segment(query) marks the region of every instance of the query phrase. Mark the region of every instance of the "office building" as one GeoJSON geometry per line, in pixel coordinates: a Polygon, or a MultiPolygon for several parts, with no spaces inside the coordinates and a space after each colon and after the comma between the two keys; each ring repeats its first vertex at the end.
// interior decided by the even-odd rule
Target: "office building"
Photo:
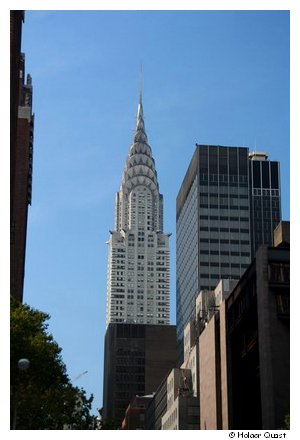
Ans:
{"type": "Polygon", "coordinates": [[[212,291],[220,279],[239,279],[252,260],[260,244],[273,245],[273,231],[281,217],[279,162],[269,161],[266,153],[249,153],[248,148],[242,147],[233,147],[197,145],[177,197],[176,206],[176,299],[177,313],[179,366],[183,357],[183,329],[192,317],[194,301],[200,290],[212,291]]]}
{"type": "Polygon", "coordinates": [[[169,234],[163,233],[163,197],[159,192],[159,187],[156,170],[151,148],[148,143],[143,116],[142,93],[140,93],[135,133],[126,162],[119,191],[116,196],[115,215],[115,229],[110,231],[108,265],[107,304],[107,323],[169,324],[170,308],[170,273],[169,234]]]}
{"type": "Polygon", "coordinates": [[[30,75],[25,78],[25,56],[21,51],[21,45],[22,23],[24,19],[24,11],[10,11],[10,63],[11,69],[10,73],[11,77],[10,90],[11,97],[10,112],[10,151],[11,155],[10,170],[10,187],[11,191],[10,208],[10,293],[17,300],[22,302],[23,298],[23,291],[25,268],[25,257],[27,230],[28,204],[31,204],[32,180],[33,140],[34,118],[32,111],[32,81],[30,75]]]}
{"type": "Polygon", "coordinates": [[[249,154],[249,173],[251,193],[251,202],[250,206],[251,220],[251,228],[252,258],[254,258],[256,251],[261,244],[273,245],[273,231],[281,219],[281,209],[280,178],[280,164],[276,161],[269,161],[267,153],[259,153],[253,152],[249,154]]]}
{"type": "Polygon", "coordinates": [[[162,380],[174,365],[176,361],[176,327],[170,325],[122,324],[112,323],[108,325],[105,338],[104,369],[103,414],[103,419],[108,420],[114,419],[120,421],[120,427],[125,415],[125,411],[132,400],[136,395],[143,396],[154,393],[159,386],[162,380]]]}
{"type": "Polygon", "coordinates": [[[228,405],[229,409],[229,429],[279,429],[284,427],[284,420],[290,411],[290,256],[288,222],[283,222],[278,225],[274,233],[277,247],[260,246],[252,263],[230,295],[226,302],[227,328],[228,375],[230,393],[228,405]]]}
{"type": "Polygon", "coordinates": [[[285,425],[285,419],[290,412],[290,277],[289,222],[280,222],[274,232],[274,240],[276,247],[261,245],[256,253],[255,257],[230,294],[225,296],[219,307],[208,319],[199,336],[199,372],[200,394],[200,429],[240,429],[244,430],[255,429],[282,429],[285,425]]]}
{"type": "Polygon", "coordinates": [[[196,149],[178,194],[176,204],[176,301],[179,365],[183,362],[183,335],[184,327],[192,317],[196,297],[201,290],[213,290],[220,279],[239,279],[250,262],[251,245],[250,226],[250,203],[249,180],[248,149],[241,147],[232,147],[197,145],[196,149]]]}

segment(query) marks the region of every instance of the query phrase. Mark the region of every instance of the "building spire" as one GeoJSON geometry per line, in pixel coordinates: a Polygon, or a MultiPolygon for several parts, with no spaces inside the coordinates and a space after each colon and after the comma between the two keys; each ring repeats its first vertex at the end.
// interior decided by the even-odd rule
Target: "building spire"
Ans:
{"type": "Polygon", "coordinates": [[[139,100],[139,104],[142,105],[142,65],[141,63],[140,70],[140,87],[139,100]]]}
{"type": "Polygon", "coordinates": [[[139,100],[137,116],[136,129],[134,137],[134,142],[143,142],[147,143],[147,138],[145,130],[144,119],[143,111],[142,98],[142,64],[140,67],[140,81],[139,100]]]}
{"type": "Polygon", "coordinates": [[[141,63],[140,70],[140,82],[139,99],[138,109],[137,120],[137,124],[139,120],[139,119],[143,119],[143,114],[142,97],[142,65],[141,63]]]}

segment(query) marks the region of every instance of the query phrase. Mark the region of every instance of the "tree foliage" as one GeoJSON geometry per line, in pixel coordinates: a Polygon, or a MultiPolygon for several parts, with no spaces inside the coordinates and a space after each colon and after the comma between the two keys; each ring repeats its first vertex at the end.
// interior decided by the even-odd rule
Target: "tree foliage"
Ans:
{"type": "Polygon", "coordinates": [[[10,337],[11,349],[11,427],[15,424],[15,429],[36,429],[40,430],[47,429],[90,429],[94,418],[90,415],[91,403],[94,396],[87,397],[84,390],[73,386],[68,377],[61,355],[61,349],[47,330],[48,326],[49,315],[11,299],[11,333],[10,337]],[[18,361],[23,358],[30,360],[30,367],[25,371],[20,371],[18,367],[18,361]]]}

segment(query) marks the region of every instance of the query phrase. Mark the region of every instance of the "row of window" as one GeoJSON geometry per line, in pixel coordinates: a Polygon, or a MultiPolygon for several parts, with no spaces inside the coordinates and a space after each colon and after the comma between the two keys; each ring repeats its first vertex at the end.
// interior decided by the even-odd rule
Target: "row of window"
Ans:
{"type": "Polygon", "coordinates": [[[200,203],[199,206],[201,209],[203,213],[205,208],[207,210],[209,209],[224,210],[227,208],[234,211],[238,211],[239,209],[242,210],[246,211],[250,209],[249,208],[247,205],[237,204],[230,204],[230,206],[227,204],[219,204],[221,205],[210,203],[211,204],[205,203],[200,203]]]}
{"type": "Polygon", "coordinates": [[[249,191],[248,186],[240,186],[236,185],[232,186],[232,185],[229,186],[225,184],[225,185],[220,184],[211,186],[212,185],[204,185],[201,183],[199,187],[199,190],[204,193],[207,193],[215,195],[219,194],[220,195],[232,195],[230,194],[243,195],[249,197],[249,191]]]}
{"type": "Polygon", "coordinates": [[[252,191],[252,195],[257,196],[268,196],[279,197],[280,195],[280,190],[278,189],[267,189],[257,188],[253,188],[252,191]]]}
{"type": "Polygon", "coordinates": [[[232,175],[217,173],[218,174],[212,173],[200,173],[200,174],[199,178],[200,182],[211,182],[216,183],[220,182],[225,183],[233,183],[237,184],[239,183],[244,184],[248,184],[248,175],[246,174],[237,175],[231,174],[232,175]]]}
{"type": "Polygon", "coordinates": [[[202,197],[207,197],[205,198],[224,200],[225,202],[228,201],[228,197],[230,199],[244,199],[248,200],[249,198],[248,194],[235,194],[231,193],[227,194],[222,193],[222,194],[217,193],[213,193],[209,191],[203,191],[203,187],[201,187],[201,190],[199,194],[201,200],[202,197]]]}
{"type": "Polygon", "coordinates": [[[250,256],[250,252],[245,252],[227,251],[223,251],[205,250],[201,249],[200,252],[200,257],[201,259],[201,255],[215,255],[230,256],[228,255],[235,256],[241,256],[248,257],[250,256]]]}
{"type": "Polygon", "coordinates": [[[200,226],[200,231],[204,231],[219,232],[217,231],[224,232],[229,232],[244,233],[248,233],[249,231],[249,229],[242,228],[224,227],[213,227],[207,228],[209,227],[204,227],[200,226]]]}
{"type": "Polygon", "coordinates": [[[250,243],[250,241],[249,240],[245,240],[223,239],[216,239],[200,238],[200,243],[213,243],[234,244],[249,245],[250,243]]]}
{"type": "Polygon", "coordinates": [[[109,322],[120,323],[125,323],[144,324],[154,324],[152,323],[158,324],[162,324],[164,325],[169,323],[169,319],[168,318],[160,319],[156,319],[155,321],[152,319],[150,319],[144,320],[144,318],[140,319],[126,318],[127,319],[121,318],[116,318],[115,316],[112,320],[112,317],[109,321],[109,322]]]}
{"type": "Polygon", "coordinates": [[[211,220],[230,221],[242,221],[247,222],[249,221],[249,217],[228,216],[219,216],[209,215],[211,216],[205,215],[200,215],[199,218],[201,220],[211,220]]]}

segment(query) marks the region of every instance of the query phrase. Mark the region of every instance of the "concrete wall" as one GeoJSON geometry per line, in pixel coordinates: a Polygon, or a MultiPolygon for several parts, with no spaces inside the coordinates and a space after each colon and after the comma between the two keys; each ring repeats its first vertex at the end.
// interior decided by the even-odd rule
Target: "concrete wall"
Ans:
{"type": "Polygon", "coordinates": [[[200,385],[200,429],[217,429],[217,423],[216,380],[216,370],[215,341],[215,316],[209,322],[199,338],[199,363],[200,385]]]}
{"type": "Polygon", "coordinates": [[[221,370],[221,402],[222,424],[222,429],[226,430],[229,429],[228,410],[228,391],[227,368],[227,359],[226,326],[226,304],[224,300],[220,307],[220,348],[221,370]]]}

